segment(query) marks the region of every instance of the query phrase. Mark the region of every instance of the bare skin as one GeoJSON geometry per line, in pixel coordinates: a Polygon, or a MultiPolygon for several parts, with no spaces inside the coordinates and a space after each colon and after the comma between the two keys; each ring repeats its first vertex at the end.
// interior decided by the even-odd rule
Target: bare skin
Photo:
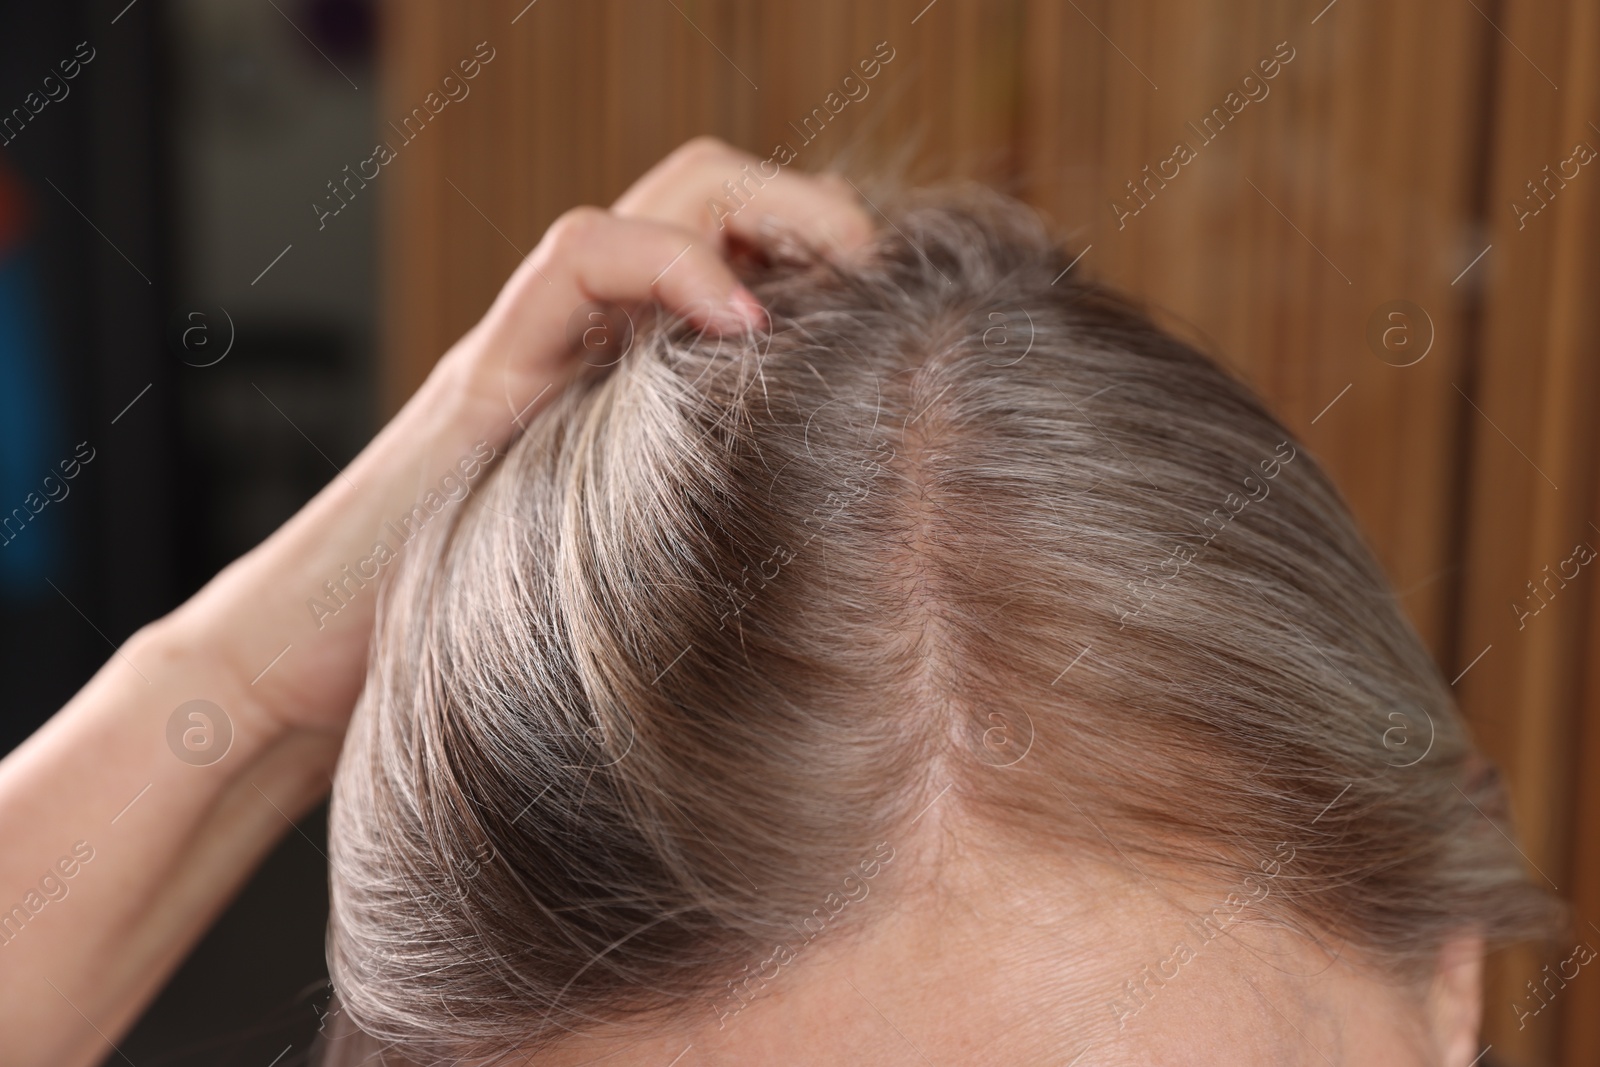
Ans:
{"type": "MultiPolygon", "coordinates": [[[[352,465],[286,526],[173,613],[138,632],[64,709],[0,765],[0,908],[22,907],[21,915],[0,913],[0,1024],[6,1065],[98,1064],[274,843],[325,794],[364,669],[374,602],[370,587],[334,615],[316,620],[305,604],[344,568],[369,554],[382,522],[404,513],[481,442],[500,449],[576,370],[566,335],[571,313],[590,299],[658,304],[710,329],[745,330],[750,309],[724,259],[729,232],[759,246],[786,232],[845,253],[871,237],[871,220],[843,183],[781,173],[721,229],[706,203],[756,159],[706,139],[687,144],[640,180],[609,210],[581,208],[561,218],[512,277],[484,319],[445,356],[418,394],[352,465]],[[177,707],[196,698],[215,702],[234,730],[225,757],[203,766],[181,760],[169,746],[168,723],[177,707]]],[[[1049,1064],[1106,1067],[1140,1064],[1467,1067],[1477,1053],[1481,946],[1468,937],[1445,947],[1431,982],[1399,987],[1334,948],[1264,923],[1240,922],[1135,1001],[1126,984],[1169,959],[1190,922],[1228,890],[1158,893],[1123,867],[1086,859],[1048,866],[1035,857],[978,849],[979,836],[930,817],[918,842],[908,842],[867,921],[819,940],[732,1018],[706,1007],[624,1032],[603,1029],[509,1062],[639,1064],[1049,1064]]]]}
{"type": "Polygon", "coordinates": [[[1081,857],[1061,863],[997,848],[962,847],[982,837],[946,824],[902,852],[875,884],[873,910],[803,946],[788,966],[767,969],[748,1002],[713,996],[690,1003],[669,1018],[576,1035],[552,1049],[528,1050],[492,1062],[541,1066],[726,1067],[755,1063],[805,1067],[858,1063],[908,1066],[1049,1064],[1058,1067],[1466,1067],[1477,1058],[1482,945],[1470,937],[1446,945],[1430,982],[1402,984],[1358,963],[1347,948],[1285,929],[1261,903],[1239,912],[1213,940],[1203,940],[1193,925],[1228,896],[1229,886],[1183,889],[1163,880],[1159,887],[1123,862],[1081,857]]]}
{"type": "Polygon", "coordinates": [[[0,1027],[7,1065],[89,1066],[103,1059],[276,841],[325,795],[364,670],[375,601],[370,587],[334,615],[316,618],[306,604],[345,568],[368,556],[384,522],[404,513],[482,443],[499,450],[572,377],[578,361],[566,342],[569,316],[588,301],[655,304],[710,330],[759,329],[762,313],[728,266],[729,235],[761,247],[787,235],[844,253],[871,237],[872,221],[844,183],[783,172],[768,180],[749,209],[719,220],[706,204],[756,159],[708,138],[684,145],[636,183],[610,209],[578,208],[561,217],[515,272],[483,319],[445,355],[417,394],[346,470],[271,538],[223,571],[191,600],[130,638],[72,701],[0,765],[0,908],[17,908],[0,920],[0,1027]],[[168,744],[168,723],[176,708],[199,698],[221,707],[233,734],[225,756],[207,766],[183,761],[168,744]]]}

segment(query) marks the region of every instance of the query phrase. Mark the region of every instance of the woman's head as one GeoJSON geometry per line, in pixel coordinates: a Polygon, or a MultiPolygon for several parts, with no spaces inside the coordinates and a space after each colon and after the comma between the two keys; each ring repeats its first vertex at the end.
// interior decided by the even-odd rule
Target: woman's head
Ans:
{"type": "Polygon", "coordinates": [[[1494,775],[1473,752],[1448,694],[1325,475],[1244,387],[1112,295],[1080,282],[1029,211],[991,193],[970,190],[909,198],[868,253],[841,265],[815,258],[759,268],[750,283],[772,315],[771,330],[741,341],[650,325],[613,369],[588,376],[545,411],[451,519],[423,528],[386,595],[369,679],[335,786],[330,967],[349,1020],[415,1061],[530,1050],[552,1062],[663,1063],[687,1044],[706,1062],[828,1062],[846,1046],[894,1062],[1173,1062],[1179,1047],[1197,1063],[1379,1062],[1363,1050],[1381,1042],[1394,1063],[1442,1062],[1428,1048],[1471,1039],[1477,944],[1544,933],[1553,906],[1523,879],[1494,775]]]}

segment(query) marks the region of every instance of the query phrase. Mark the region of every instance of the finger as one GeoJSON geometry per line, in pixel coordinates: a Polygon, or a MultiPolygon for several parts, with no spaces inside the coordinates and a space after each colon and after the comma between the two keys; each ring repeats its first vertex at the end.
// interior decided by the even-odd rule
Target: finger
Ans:
{"type": "Polygon", "coordinates": [[[488,316],[489,329],[506,338],[544,338],[547,349],[565,343],[567,317],[589,302],[627,303],[652,301],[696,325],[732,333],[758,327],[766,315],[752,294],[742,286],[716,247],[689,229],[648,219],[620,218],[599,208],[585,207],[566,212],[550,229],[502,292],[488,316]]]}
{"type": "Polygon", "coordinates": [[[586,299],[619,303],[650,300],[696,324],[735,330],[758,324],[764,315],[759,303],[739,281],[715,245],[683,227],[646,219],[622,218],[598,211],[582,215],[570,231],[552,231],[549,254],[551,262],[565,268],[586,299]]]}
{"type": "Polygon", "coordinates": [[[649,218],[690,228],[723,248],[730,234],[759,247],[770,248],[779,240],[797,240],[832,254],[844,254],[872,239],[875,226],[851,184],[835,175],[813,176],[782,167],[776,156],[764,160],[708,137],[687,142],[640,179],[613,205],[613,213],[628,217],[649,218]]]}

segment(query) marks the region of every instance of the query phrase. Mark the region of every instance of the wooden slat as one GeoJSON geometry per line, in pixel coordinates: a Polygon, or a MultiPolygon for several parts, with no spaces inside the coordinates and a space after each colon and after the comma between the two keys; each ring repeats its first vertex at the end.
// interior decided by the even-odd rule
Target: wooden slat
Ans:
{"type": "MultiPolygon", "coordinates": [[[[1533,864],[1575,904],[1579,938],[1600,942],[1589,921],[1600,922],[1600,892],[1593,869],[1600,812],[1593,799],[1574,807],[1574,775],[1584,771],[1574,740],[1582,735],[1580,694],[1587,685],[1592,735],[1595,658],[1588,655],[1593,578],[1589,572],[1551,594],[1550,605],[1519,624],[1515,603],[1542,604],[1529,596],[1528,582],[1541,583],[1581,539],[1600,547],[1593,521],[1596,501],[1594,405],[1597,389],[1595,290],[1600,283],[1600,260],[1594,242],[1600,193],[1600,162],[1582,169],[1541,213],[1520,223],[1511,208],[1546,165],[1568,157],[1579,139],[1600,148],[1600,135],[1587,122],[1600,114],[1594,59],[1600,36],[1594,3],[1518,3],[1497,10],[1495,145],[1488,202],[1490,254],[1479,267],[1487,288],[1477,380],[1470,392],[1480,411],[1472,411],[1471,487],[1460,657],[1489,649],[1461,684],[1462,701],[1491,752],[1508,772],[1524,848],[1533,864]],[[1587,881],[1574,885],[1570,876],[1587,872],[1587,881]],[[1574,847],[1588,868],[1574,864],[1574,847]]],[[[1575,982],[1526,1026],[1514,1025],[1511,1003],[1530,1004],[1525,984],[1543,964],[1566,956],[1571,944],[1558,953],[1516,952],[1487,999],[1487,1021],[1509,1063],[1549,1063],[1564,1043],[1566,1064],[1593,1063],[1600,1048],[1600,982],[1575,982]]]]}
{"type": "Polygon", "coordinates": [[[1452,521],[1456,491],[1454,445],[1462,415],[1450,382],[1461,375],[1465,295],[1449,283],[1460,266],[1475,205],[1472,161],[1485,131],[1461,102],[1476,99],[1481,38],[1491,31],[1467,5],[1418,11],[1341,3],[1312,26],[1315,7],[1296,14],[1280,5],[1217,3],[1179,8],[1153,3],[1066,6],[1029,4],[1023,164],[1032,195],[1092,248],[1082,266],[1167,310],[1174,324],[1237,367],[1314,447],[1349,497],[1423,634],[1442,660],[1450,651],[1448,574],[1457,566],[1452,521]],[[1417,367],[1395,368],[1378,361],[1363,340],[1368,316],[1379,304],[1405,297],[1428,309],[1438,334],[1433,349],[1417,367]],[[1296,57],[1214,142],[1204,145],[1190,128],[1285,39],[1296,57]],[[1108,204],[1181,139],[1196,145],[1199,155],[1120,231],[1108,204]],[[1348,384],[1352,388],[1314,427],[1311,422],[1348,384]]]}

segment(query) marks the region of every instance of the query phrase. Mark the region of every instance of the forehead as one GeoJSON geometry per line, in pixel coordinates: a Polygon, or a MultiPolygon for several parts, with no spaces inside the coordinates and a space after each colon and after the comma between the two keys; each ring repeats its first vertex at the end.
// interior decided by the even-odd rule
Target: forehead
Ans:
{"type": "Polygon", "coordinates": [[[873,909],[860,923],[801,944],[790,960],[771,952],[729,975],[729,985],[656,1030],[587,1034],[529,1061],[550,1067],[591,1063],[638,1065],[744,1064],[827,1065],[860,1062],[926,1067],[930,1064],[1060,1064],[1074,1067],[1351,1065],[1400,1067],[1423,1063],[1416,1040],[1418,1007],[1411,999],[1303,935],[1274,922],[1252,902],[1220,912],[1231,891],[1186,889],[1101,860],[1063,866],[973,853],[943,863],[935,890],[917,880],[916,862],[929,863],[927,852],[913,852],[898,872],[884,872],[873,909]]]}

